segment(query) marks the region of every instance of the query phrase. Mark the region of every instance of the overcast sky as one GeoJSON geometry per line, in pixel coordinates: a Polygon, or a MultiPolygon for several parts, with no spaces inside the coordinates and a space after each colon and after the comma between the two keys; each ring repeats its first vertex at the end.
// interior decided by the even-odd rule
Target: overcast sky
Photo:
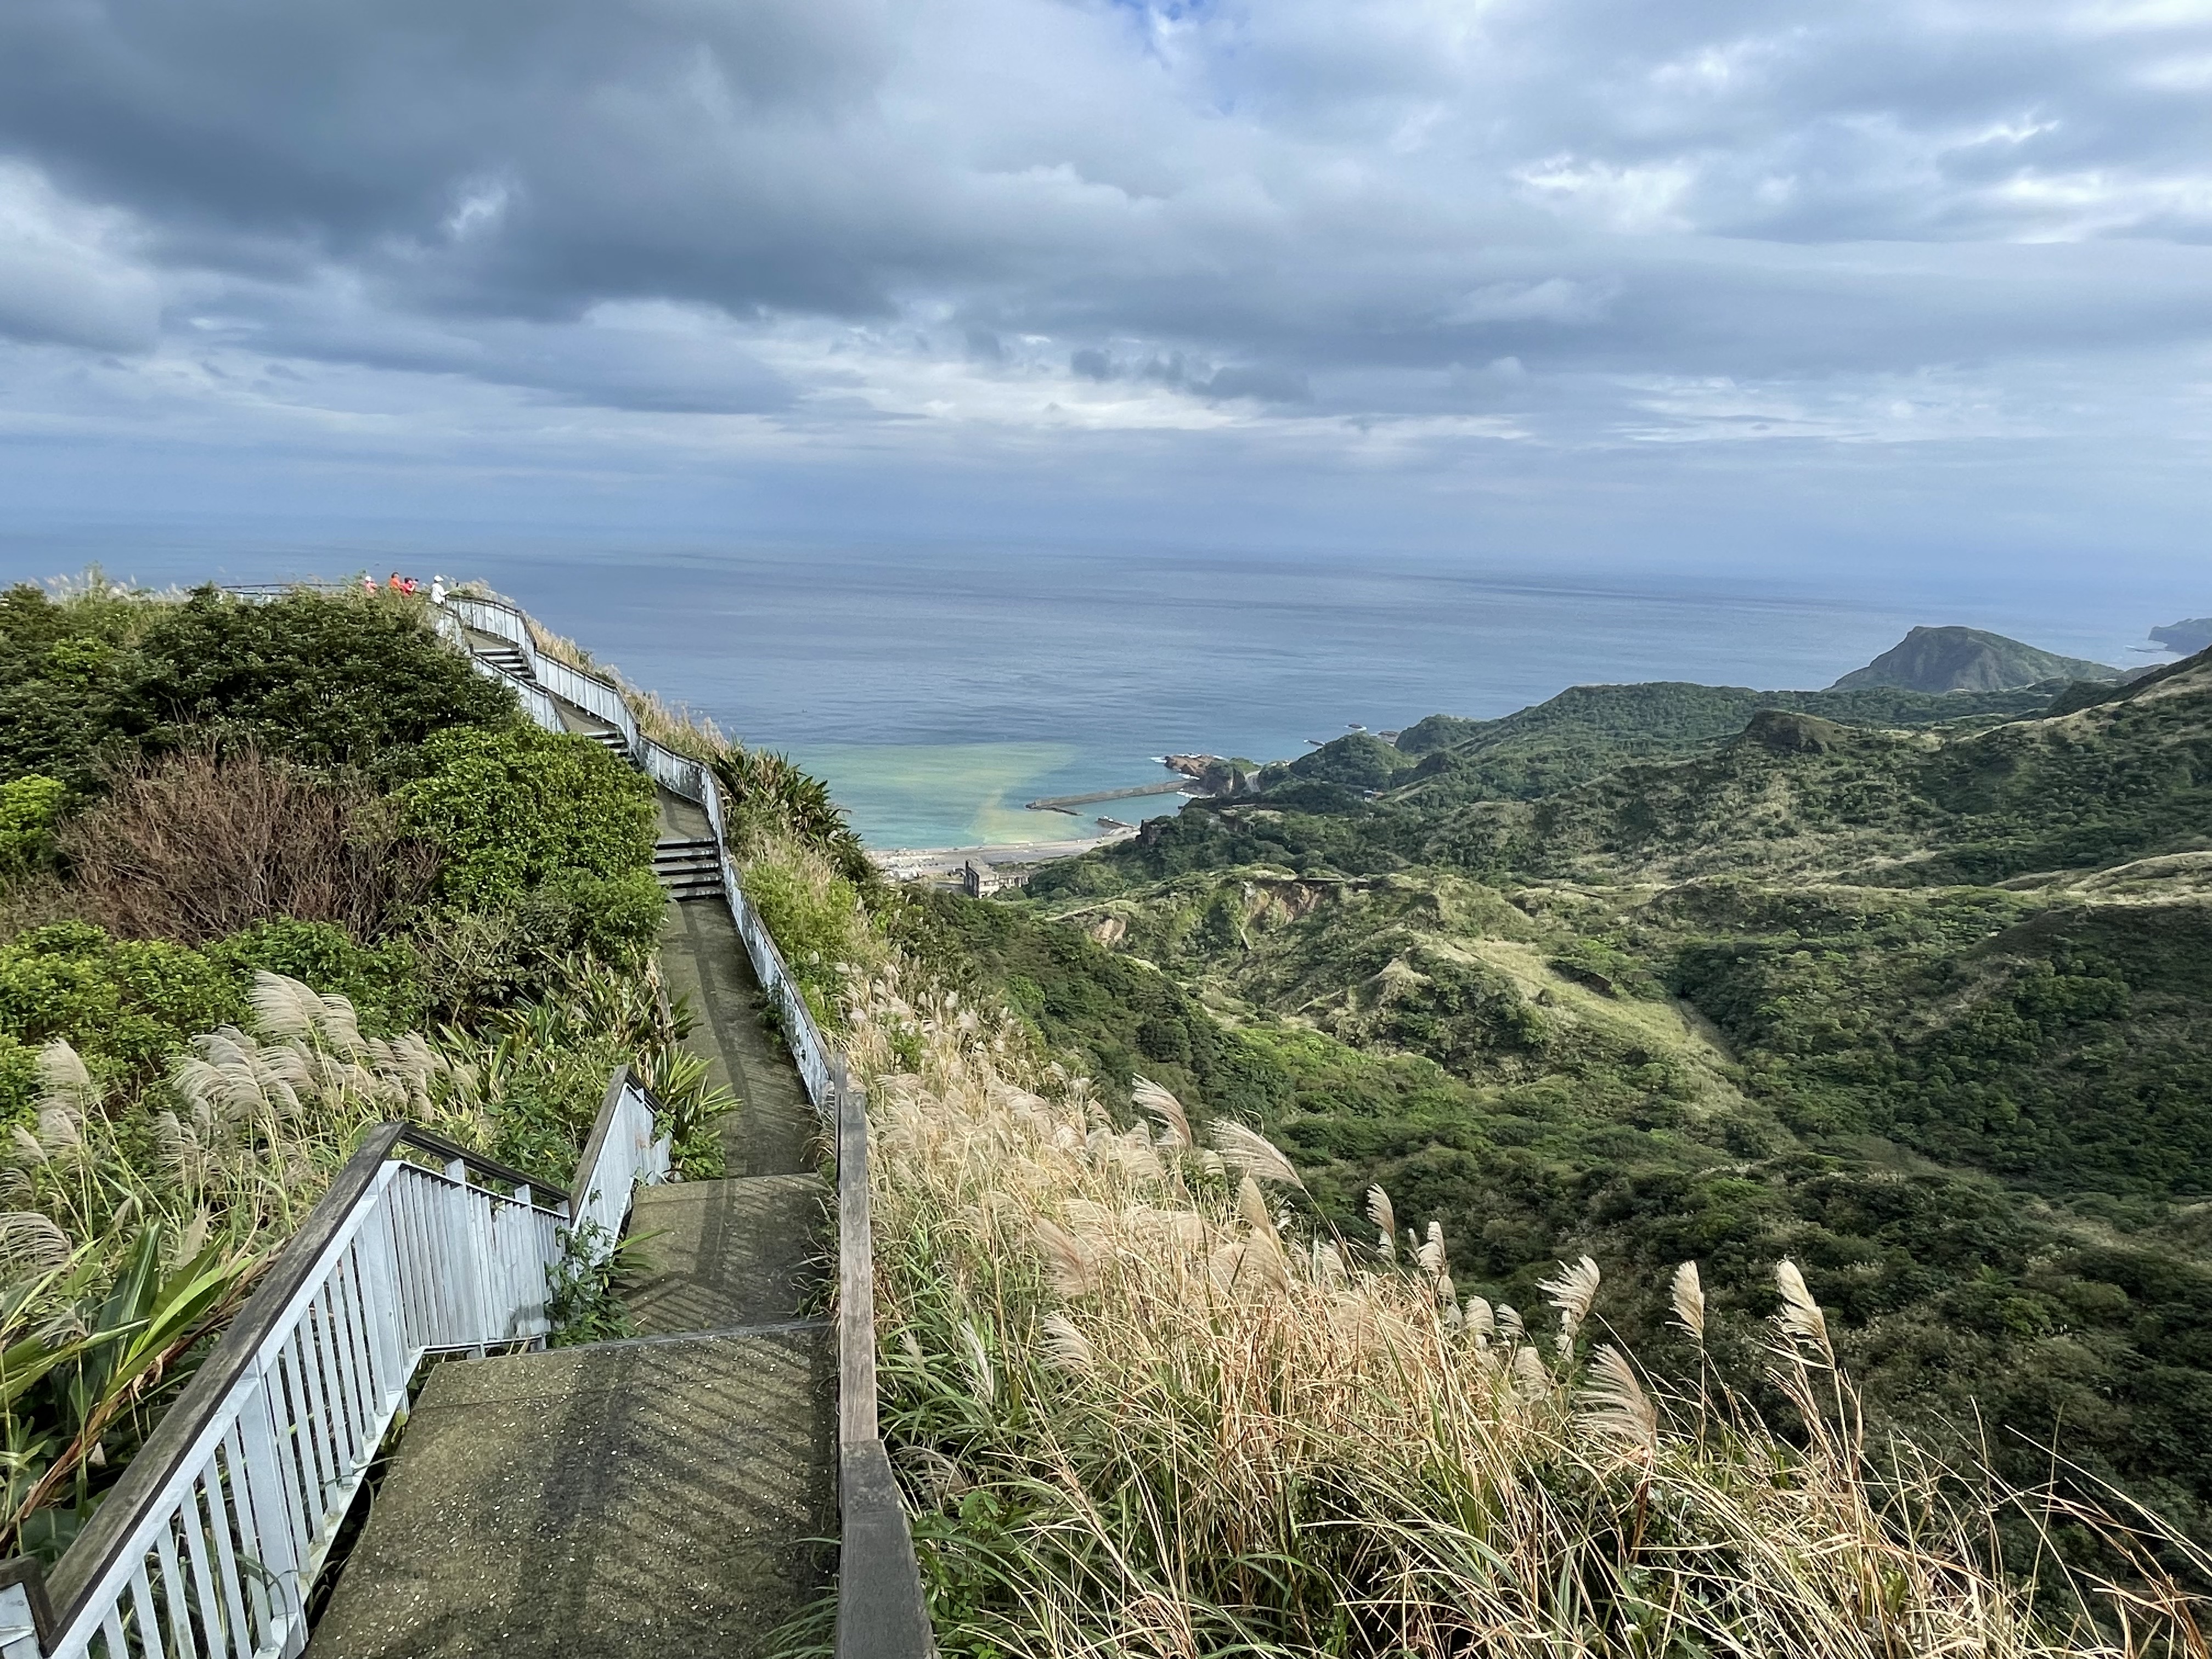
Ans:
{"type": "Polygon", "coordinates": [[[2212,0],[1249,0],[1158,6],[1106,0],[7,0],[0,7],[0,485],[24,523],[174,512],[216,524],[271,513],[685,526],[733,534],[981,535],[1388,546],[1589,563],[1719,558],[1917,563],[2002,577],[2071,562],[2179,575],[2201,569],[2212,320],[2212,0]]]}

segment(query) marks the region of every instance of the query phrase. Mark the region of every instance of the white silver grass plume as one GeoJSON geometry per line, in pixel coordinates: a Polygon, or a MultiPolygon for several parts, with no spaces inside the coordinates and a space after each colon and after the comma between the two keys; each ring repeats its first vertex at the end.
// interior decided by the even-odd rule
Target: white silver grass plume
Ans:
{"type": "Polygon", "coordinates": [[[68,1236],[47,1217],[35,1212],[16,1211],[0,1213],[0,1267],[12,1274],[55,1270],[67,1264],[73,1249],[68,1236]]]}
{"type": "Polygon", "coordinates": [[[1348,1282],[1348,1272],[1340,1253],[1334,1243],[1316,1238],[1311,1244],[1312,1277],[1316,1284],[1330,1286],[1341,1285],[1348,1282]]]}
{"type": "Polygon", "coordinates": [[[300,981],[266,970],[257,970],[250,996],[254,1034],[268,1042],[313,1042],[318,1040],[324,1002],[320,995],[300,981]]]}
{"type": "Polygon", "coordinates": [[[1552,1379],[1534,1348],[1522,1346],[1514,1351],[1511,1373],[1518,1393],[1529,1399],[1540,1399],[1549,1394],[1553,1387],[1552,1379]]]}
{"type": "Polygon", "coordinates": [[[1209,1139],[1228,1168],[1258,1180],[1275,1182],[1303,1188],[1303,1182],[1288,1158],[1265,1137],[1246,1125],[1224,1117],[1210,1125],[1209,1139]]]}
{"type": "Polygon", "coordinates": [[[1559,1274],[1540,1284],[1540,1289],[1560,1316],[1558,1346],[1563,1353],[1571,1349],[1583,1323],[1587,1319],[1602,1280],[1600,1269],[1592,1258],[1585,1255],[1574,1263],[1561,1262],[1559,1274]]]}
{"type": "Polygon", "coordinates": [[[64,1040],[56,1039],[41,1047],[35,1064],[41,1087],[40,1106],[58,1108],[73,1115],[79,1122],[96,1114],[101,1107],[103,1092],[73,1047],[64,1040]]]}
{"type": "Polygon", "coordinates": [[[1524,1322],[1517,1310],[1511,1304],[1502,1303],[1496,1304],[1494,1314],[1498,1334],[1504,1341],[1517,1344],[1526,1340],[1526,1331],[1524,1322]]]}
{"type": "Polygon", "coordinates": [[[1595,1436],[1622,1443],[1648,1455],[1656,1450],[1659,1430],[1658,1413],[1627,1359],[1616,1346],[1603,1344],[1593,1353],[1584,1386],[1579,1397],[1583,1410],[1583,1423],[1595,1436]]]}
{"type": "Polygon", "coordinates": [[[365,1048],[353,1004],[342,995],[319,994],[299,980],[264,970],[257,972],[250,999],[253,1011],[252,1024],[256,1034],[267,1042],[299,1043],[353,1060],[363,1057],[365,1048]]]}
{"type": "Polygon", "coordinates": [[[1475,1336],[1479,1344],[1486,1345],[1498,1336],[1498,1321],[1491,1304],[1486,1298],[1477,1296],[1466,1299],[1463,1313],[1466,1326],[1475,1336]]]}
{"type": "Polygon", "coordinates": [[[84,1142],[82,1131],[82,1117],[64,1105],[49,1104],[40,1107],[37,1115],[37,1139],[48,1158],[80,1149],[84,1142]]]}
{"type": "Polygon", "coordinates": [[[1264,1196],[1255,1181],[1248,1173],[1240,1178],[1237,1192],[1237,1204],[1240,1216],[1253,1231],[1272,1237],[1275,1236],[1274,1223],[1268,1212],[1264,1196]]]}
{"type": "Polygon", "coordinates": [[[1053,1311],[1040,1322],[1046,1363],[1058,1369],[1076,1371],[1088,1370],[1096,1357],[1091,1342],[1066,1315],[1053,1311]]]}
{"type": "Polygon", "coordinates": [[[1137,1108],[1157,1120],[1161,1124],[1161,1144],[1174,1147],[1187,1147],[1195,1145],[1187,1117],[1180,1102],[1173,1093],[1140,1075],[1132,1080],[1132,1098],[1137,1108]]]}
{"type": "Polygon", "coordinates": [[[1702,1345],[1705,1335],[1705,1299],[1698,1267],[1694,1261],[1685,1261],[1678,1266],[1674,1274],[1671,1285],[1671,1298],[1677,1324],[1686,1333],[1702,1345]]]}
{"type": "Polygon", "coordinates": [[[1387,1193],[1379,1184],[1368,1188],[1366,1198],[1366,1213],[1381,1231],[1377,1249],[1387,1260],[1395,1261],[1396,1254],[1395,1238],[1396,1224],[1394,1207],[1387,1193]]]}
{"type": "Polygon", "coordinates": [[[1078,1297],[1096,1289],[1098,1282],[1097,1262],[1094,1249],[1050,1219],[1038,1219],[1034,1227],[1034,1235],[1056,1290],[1061,1296],[1078,1297]]]}
{"type": "Polygon", "coordinates": [[[1787,1338],[1814,1342],[1825,1356],[1833,1358],[1822,1310],[1809,1291],[1799,1267],[1786,1257],[1776,1265],[1776,1279],[1783,1297],[1783,1306],[1775,1316],[1777,1324],[1787,1338]]]}
{"type": "Polygon", "coordinates": [[[958,1328],[963,1352],[978,1398],[988,1404],[996,1400],[996,1376],[982,1335],[972,1326],[963,1323],[958,1328]]]}
{"type": "Polygon", "coordinates": [[[1439,1278],[1445,1273],[1447,1256],[1443,1230],[1440,1220],[1432,1218],[1429,1223],[1426,1240],[1417,1247],[1417,1260],[1421,1269],[1432,1278],[1439,1278]]]}

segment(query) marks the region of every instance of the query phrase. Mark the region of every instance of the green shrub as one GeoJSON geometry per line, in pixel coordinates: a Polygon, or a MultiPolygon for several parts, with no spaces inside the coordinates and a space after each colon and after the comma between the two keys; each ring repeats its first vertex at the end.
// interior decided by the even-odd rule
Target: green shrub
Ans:
{"type": "Polygon", "coordinates": [[[271,603],[250,603],[205,587],[179,604],[99,585],[58,600],[25,583],[0,593],[0,775],[38,771],[85,793],[99,790],[102,763],[138,750],[173,748],[189,728],[205,727],[249,739],[264,750],[315,765],[373,764],[447,726],[509,725],[519,718],[512,695],[477,673],[431,630],[422,607],[395,599],[298,592],[271,603]]]}
{"type": "Polygon", "coordinates": [[[429,841],[445,859],[437,889],[450,901],[486,909],[512,907],[531,890],[550,884],[574,883],[577,875],[606,880],[649,870],[657,819],[652,783],[587,738],[517,726],[502,729],[456,728],[432,736],[418,756],[427,774],[398,789],[393,799],[404,830],[429,841]]]}
{"type": "Polygon", "coordinates": [[[244,602],[203,587],[179,605],[161,606],[141,645],[146,665],[132,690],[138,715],[157,732],[189,726],[216,726],[248,736],[263,750],[314,764],[372,764],[389,750],[416,744],[434,732],[453,727],[498,728],[517,723],[512,693],[483,678],[434,633],[422,607],[388,599],[298,592],[269,603],[244,602]]]}
{"type": "MultiPolygon", "coordinates": [[[[81,922],[63,922],[32,929],[0,948],[0,1034],[33,1049],[58,1037],[73,1043],[98,1075],[151,1074],[167,1054],[183,1046],[189,1036],[245,1018],[245,990],[235,975],[189,947],[157,940],[112,940],[99,928],[81,922]]],[[[4,1103],[7,1110],[19,1110],[27,1097],[19,1095],[4,1103]]]]}
{"type": "Polygon", "coordinates": [[[745,866],[744,890],[780,949],[817,1022],[833,1029],[842,1029],[844,1017],[842,1003],[846,978],[852,973],[866,973],[884,954],[861,907],[859,889],[833,868],[825,854],[787,838],[764,846],[745,866]]]}
{"type": "Polygon", "coordinates": [[[606,878],[574,869],[561,872],[546,884],[546,896],[566,908],[567,947],[611,963],[640,963],[655,946],[666,908],[666,895],[651,869],[640,869],[606,878]]]}
{"type": "Polygon", "coordinates": [[[0,785],[0,883],[11,882],[49,864],[54,853],[53,829],[67,794],[67,787],[58,779],[31,774],[0,785]]]}
{"type": "Polygon", "coordinates": [[[377,945],[364,945],[335,925],[279,918],[246,929],[204,947],[202,954],[242,985],[250,983],[254,970],[264,969],[301,981],[319,992],[344,995],[355,1006],[365,1033],[388,1036],[421,1025],[428,1002],[415,952],[404,940],[393,939],[377,945]]]}
{"type": "Polygon", "coordinates": [[[825,783],[800,769],[784,756],[766,750],[734,749],[717,756],[712,767],[730,802],[732,814],[728,837],[733,851],[743,854],[787,836],[823,855],[844,878],[864,890],[876,884],[876,872],[859,836],[850,827],[845,810],[834,801],[825,783]]]}

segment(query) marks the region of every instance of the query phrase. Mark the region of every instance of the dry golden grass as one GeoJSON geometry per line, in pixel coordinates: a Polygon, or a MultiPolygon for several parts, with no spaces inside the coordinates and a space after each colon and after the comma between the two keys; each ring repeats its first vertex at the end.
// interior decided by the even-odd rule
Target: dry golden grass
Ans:
{"type": "MultiPolygon", "coordinates": [[[[2146,1516],[2136,1531],[2071,1510],[2142,1569],[2129,1585],[2059,1578],[2037,1592],[1993,1558],[1993,1516],[2019,1494],[1960,1504],[1956,1483],[1901,1444],[1871,1455],[1849,1382],[1836,1371],[1820,1312],[1790,1263],[1777,1269],[1784,1310],[1767,1334],[1773,1374],[1801,1419],[1788,1439],[1753,1419],[1717,1379],[1694,1398],[1663,1397],[1627,1356],[1585,1335],[1603,1286],[1595,1262],[1562,1263],[1542,1338],[1516,1311],[1458,1293],[1442,1231],[1401,1232],[1385,1194],[1373,1195],[1379,1243],[1352,1246],[1310,1221],[1282,1155],[1250,1129],[1221,1128],[1200,1148],[1172,1095],[1139,1088],[1146,1123],[1117,1129],[1085,1079],[1031,1067],[997,1020],[948,996],[907,999],[887,972],[851,1008],[852,1062],[871,1088],[887,1431],[911,1485],[945,1650],[1048,1656],[1221,1654],[1878,1656],[2203,1653],[2199,1604],[2151,1566],[2152,1548],[2181,1547],[2146,1516]]],[[[1679,1321],[1702,1341],[1704,1289],[1686,1263],[1672,1286],[1679,1321]]]]}

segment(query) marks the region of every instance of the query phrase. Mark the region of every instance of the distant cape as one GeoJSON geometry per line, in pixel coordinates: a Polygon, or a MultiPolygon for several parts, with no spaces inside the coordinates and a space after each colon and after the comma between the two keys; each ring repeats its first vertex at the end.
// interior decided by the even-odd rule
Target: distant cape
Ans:
{"type": "Polygon", "coordinates": [[[1899,643],[1867,665],[1837,679],[1831,690],[1890,686],[1929,692],[2011,690],[2052,680],[2112,681],[2121,678],[2123,671],[2099,663],[2046,652],[2002,635],[1964,627],[1914,627],[1899,643]]]}
{"type": "Polygon", "coordinates": [[[2187,619],[2150,629],[2148,637],[2170,650],[2187,656],[2212,646],[2212,617],[2187,619]]]}

